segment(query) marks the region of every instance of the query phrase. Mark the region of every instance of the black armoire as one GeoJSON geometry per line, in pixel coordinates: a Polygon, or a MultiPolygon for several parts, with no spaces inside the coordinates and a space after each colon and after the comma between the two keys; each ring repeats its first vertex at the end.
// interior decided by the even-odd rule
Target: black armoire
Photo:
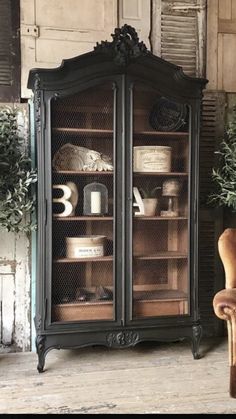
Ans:
{"type": "Polygon", "coordinates": [[[60,67],[53,69],[34,69],[30,71],[28,87],[34,91],[35,131],[37,147],[38,187],[37,191],[38,213],[37,274],[36,311],[35,322],[39,372],[43,372],[46,353],[51,349],[83,347],[93,345],[122,348],[135,345],[142,341],[175,341],[187,338],[191,341],[194,358],[198,358],[202,328],[199,313],[198,283],[199,209],[199,130],[202,92],[207,80],[186,76],[180,68],[152,54],[139,39],[134,28],[125,25],[114,30],[111,41],[100,41],[91,52],[63,61],[60,67]]]}

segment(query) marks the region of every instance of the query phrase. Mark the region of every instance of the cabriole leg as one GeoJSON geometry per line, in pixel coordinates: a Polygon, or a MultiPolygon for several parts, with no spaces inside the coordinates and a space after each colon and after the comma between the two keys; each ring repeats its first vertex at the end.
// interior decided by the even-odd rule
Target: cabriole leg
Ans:
{"type": "Polygon", "coordinates": [[[38,362],[37,369],[39,373],[43,372],[44,367],[45,363],[45,336],[42,335],[38,335],[36,338],[36,346],[38,357],[38,362]]]}
{"type": "Polygon", "coordinates": [[[202,335],[202,328],[200,325],[196,325],[192,327],[192,333],[193,331],[192,338],[192,351],[194,359],[198,359],[201,357],[199,351],[200,343],[202,335]]]}

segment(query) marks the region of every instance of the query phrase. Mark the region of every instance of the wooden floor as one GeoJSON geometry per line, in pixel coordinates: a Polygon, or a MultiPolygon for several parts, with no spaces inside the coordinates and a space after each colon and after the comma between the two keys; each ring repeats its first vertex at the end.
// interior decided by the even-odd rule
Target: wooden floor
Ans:
{"type": "Polygon", "coordinates": [[[167,344],[161,343],[143,343],[133,348],[119,349],[108,349],[101,347],[96,347],[73,350],[51,350],[46,357],[45,372],[40,374],[37,371],[37,356],[34,352],[22,353],[0,353],[0,414],[31,414],[116,414],[121,413],[126,414],[191,413],[210,413],[223,414],[236,413],[236,399],[232,399],[228,394],[229,376],[227,341],[224,337],[220,339],[203,341],[201,345],[202,358],[198,360],[193,359],[189,343],[185,342],[167,344]]]}

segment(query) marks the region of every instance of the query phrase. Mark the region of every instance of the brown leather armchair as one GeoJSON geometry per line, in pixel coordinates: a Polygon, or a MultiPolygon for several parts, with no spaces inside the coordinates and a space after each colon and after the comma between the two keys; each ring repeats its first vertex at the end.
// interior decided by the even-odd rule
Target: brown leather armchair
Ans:
{"type": "Polygon", "coordinates": [[[228,339],[229,362],[230,368],[230,396],[236,399],[236,228],[228,228],[220,235],[218,242],[218,248],[220,257],[224,267],[225,275],[225,289],[220,290],[214,297],[213,302],[214,312],[219,318],[227,321],[228,339]]]}

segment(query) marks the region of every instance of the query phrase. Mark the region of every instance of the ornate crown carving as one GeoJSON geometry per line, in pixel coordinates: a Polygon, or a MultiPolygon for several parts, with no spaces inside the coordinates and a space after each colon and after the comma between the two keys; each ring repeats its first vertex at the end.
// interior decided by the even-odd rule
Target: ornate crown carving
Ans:
{"type": "Polygon", "coordinates": [[[130,60],[134,59],[142,55],[146,55],[148,52],[146,45],[142,42],[139,42],[139,39],[137,33],[134,28],[126,24],[123,27],[115,29],[114,34],[111,34],[113,41],[101,41],[101,43],[97,43],[93,50],[100,52],[113,55],[114,61],[117,65],[124,65],[128,64],[130,60]]]}

